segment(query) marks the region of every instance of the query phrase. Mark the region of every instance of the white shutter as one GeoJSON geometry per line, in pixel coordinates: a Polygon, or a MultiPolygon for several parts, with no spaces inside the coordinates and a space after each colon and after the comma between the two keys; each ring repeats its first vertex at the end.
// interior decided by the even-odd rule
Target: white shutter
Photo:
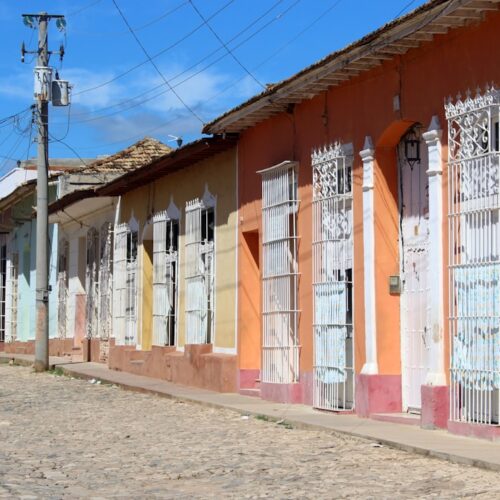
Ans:
{"type": "Polygon", "coordinates": [[[186,330],[186,344],[199,344],[205,342],[206,326],[206,304],[207,300],[203,274],[202,264],[200,256],[201,246],[201,204],[199,198],[187,203],[186,210],[186,293],[185,300],[186,330]]]}
{"type": "Polygon", "coordinates": [[[172,231],[172,224],[177,222],[170,219],[166,211],[162,211],[154,216],[153,221],[153,334],[153,345],[163,346],[172,344],[170,333],[171,328],[175,327],[176,313],[175,309],[176,301],[177,279],[177,250],[166,247],[168,231],[172,231]],[[173,326],[169,323],[174,322],[173,326]]]}
{"type": "Polygon", "coordinates": [[[87,234],[86,249],[87,253],[86,258],[86,281],[85,285],[86,293],[86,332],[88,338],[98,337],[98,285],[99,287],[98,279],[99,275],[98,266],[99,259],[98,255],[99,249],[99,232],[94,228],[90,228],[87,234]]]}
{"type": "Polygon", "coordinates": [[[99,335],[101,339],[109,339],[111,332],[112,306],[111,302],[112,300],[112,235],[111,224],[107,222],[102,225],[100,231],[100,250],[99,283],[99,335]]]}
{"type": "Polygon", "coordinates": [[[13,242],[11,242],[8,248],[7,273],[6,293],[5,338],[5,342],[11,342],[16,340],[17,332],[17,314],[18,292],[18,253],[13,250],[13,242]]]}
{"type": "Polygon", "coordinates": [[[67,240],[62,239],[59,241],[58,268],[58,337],[62,339],[66,338],[67,328],[67,312],[68,290],[68,263],[69,245],[67,240]]]}
{"type": "Polygon", "coordinates": [[[115,225],[114,236],[113,288],[113,335],[116,339],[116,343],[123,345],[125,342],[125,314],[127,286],[127,238],[129,231],[128,224],[119,224],[115,225]]]}

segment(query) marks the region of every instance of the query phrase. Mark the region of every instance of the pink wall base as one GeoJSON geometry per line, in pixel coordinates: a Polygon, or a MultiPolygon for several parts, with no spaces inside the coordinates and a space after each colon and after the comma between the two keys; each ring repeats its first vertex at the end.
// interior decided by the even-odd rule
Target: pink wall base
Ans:
{"type": "Polygon", "coordinates": [[[109,350],[109,357],[108,364],[111,369],[133,373],[139,375],[162,379],[179,384],[207,389],[219,392],[237,392],[237,359],[235,355],[212,353],[212,345],[206,344],[184,346],[184,352],[176,351],[175,347],[165,347],[153,346],[150,351],[135,350],[135,346],[111,346],[109,350]]]}
{"type": "Polygon", "coordinates": [[[260,369],[240,369],[238,373],[238,387],[241,389],[251,389],[258,388],[260,383],[260,369]]]}
{"type": "Polygon", "coordinates": [[[500,441],[500,426],[469,423],[462,422],[448,421],[448,431],[451,433],[463,436],[492,440],[490,441],[500,441]]]}
{"type": "Polygon", "coordinates": [[[435,386],[423,385],[421,388],[421,401],[422,405],[421,410],[421,427],[428,429],[446,429],[448,424],[449,414],[449,386],[435,386]]]}
{"type": "Polygon", "coordinates": [[[356,414],[361,417],[366,418],[375,413],[385,413],[402,412],[401,375],[371,375],[357,374],[356,379],[355,402],[356,414]]]}
{"type": "Polygon", "coordinates": [[[288,403],[312,405],[312,372],[302,372],[298,383],[291,384],[261,383],[260,387],[262,399],[282,403],[288,403]]]}

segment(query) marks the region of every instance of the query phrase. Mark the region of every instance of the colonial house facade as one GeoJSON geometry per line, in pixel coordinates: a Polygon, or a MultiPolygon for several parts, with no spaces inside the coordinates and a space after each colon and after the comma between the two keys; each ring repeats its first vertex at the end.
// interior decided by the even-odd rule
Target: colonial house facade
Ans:
{"type": "Polygon", "coordinates": [[[416,420],[426,427],[447,428],[453,432],[491,437],[499,436],[500,390],[500,287],[497,275],[500,268],[499,197],[499,134],[500,94],[493,82],[500,83],[500,72],[494,47],[498,38],[500,15],[496,1],[460,0],[433,0],[260,94],[203,127],[205,134],[238,134],[238,355],[239,389],[271,400],[311,404],[315,408],[395,421],[416,420]]]}
{"type": "MultiPolygon", "coordinates": [[[[33,208],[36,204],[36,180],[30,180],[20,184],[6,196],[0,200],[0,222],[2,229],[0,236],[0,336],[1,349],[11,353],[26,354],[33,354],[36,326],[35,318],[36,284],[36,268],[35,263],[36,251],[36,220],[33,214],[33,208]]],[[[62,355],[68,352],[68,346],[54,341],[57,337],[57,286],[55,275],[57,252],[51,251],[49,255],[49,308],[49,334],[51,341],[51,355],[62,355]]],[[[49,199],[55,199],[57,191],[57,177],[53,176],[49,186],[49,199]]],[[[49,225],[49,238],[51,242],[57,241],[58,230],[57,226],[49,225]]]]}
{"type": "Polygon", "coordinates": [[[113,247],[114,228],[118,199],[114,197],[97,197],[96,189],[126,173],[149,164],[153,160],[171,151],[169,147],[154,139],[145,138],[113,155],[99,159],[78,170],[59,176],[59,198],[49,206],[49,221],[57,224],[59,229],[57,269],[57,336],[71,342],[73,349],[82,352],[84,361],[106,361],[109,353],[109,341],[112,335],[113,247]]]}
{"type": "Polygon", "coordinates": [[[232,137],[212,137],[194,142],[161,157],[146,166],[122,176],[98,189],[100,197],[120,197],[114,229],[113,286],[113,343],[110,348],[109,364],[111,368],[225,392],[235,391],[237,386],[236,305],[236,239],[237,235],[236,140],[232,137]]]}

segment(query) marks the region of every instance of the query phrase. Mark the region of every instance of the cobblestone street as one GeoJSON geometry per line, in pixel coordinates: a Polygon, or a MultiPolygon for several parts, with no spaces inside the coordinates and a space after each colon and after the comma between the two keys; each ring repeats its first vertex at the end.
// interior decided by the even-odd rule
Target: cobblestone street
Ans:
{"type": "Polygon", "coordinates": [[[254,418],[244,418],[233,412],[207,408],[56,375],[34,374],[28,368],[0,365],[0,498],[357,498],[500,498],[500,474],[409,454],[361,440],[322,432],[300,430],[254,418]]]}

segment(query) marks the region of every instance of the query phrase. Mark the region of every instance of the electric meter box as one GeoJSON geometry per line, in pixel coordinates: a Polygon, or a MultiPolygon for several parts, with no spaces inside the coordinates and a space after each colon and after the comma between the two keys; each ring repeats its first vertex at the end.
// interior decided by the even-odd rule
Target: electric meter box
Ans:
{"type": "Polygon", "coordinates": [[[50,67],[42,67],[38,66],[34,68],[34,95],[35,99],[45,101],[50,101],[52,96],[52,77],[53,69],[50,67]]]}
{"type": "Polygon", "coordinates": [[[389,276],[389,293],[392,295],[400,295],[402,292],[402,285],[400,276],[396,275],[391,275],[393,276],[389,276]]]}
{"type": "Polygon", "coordinates": [[[68,81],[64,80],[52,80],[52,106],[68,106],[70,103],[70,86],[68,81]]]}

